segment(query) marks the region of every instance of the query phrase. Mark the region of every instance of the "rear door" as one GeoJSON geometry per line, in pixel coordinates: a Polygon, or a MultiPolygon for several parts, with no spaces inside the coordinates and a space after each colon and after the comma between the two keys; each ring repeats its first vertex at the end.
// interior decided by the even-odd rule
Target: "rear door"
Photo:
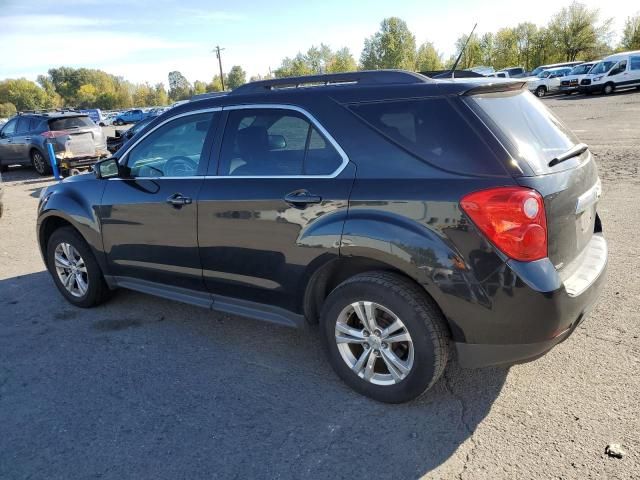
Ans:
{"type": "Polygon", "coordinates": [[[307,276],[313,267],[338,255],[339,243],[355,171],[342,150],[321,125],[304,112],[294,107],[257,105],[253,106],[225,107],[228,111],[217,171],[212,170],[200,193],[198,211],[199,240],[205,283],[213,294],[249,301],[264,303],[296,311],[307,276]]]}
{"type": "Polygon", "coordinates": [[[131,172],[127,178],[108,179],[100,211],[103,240],[110,274],[117,277],[120,284],[133,281],[160,284],[177,292],[182,288],[199,291],[204,290],[197,238],[197,198],[203,182],[218,114],[214,111],[200,111],[179,115],[160,124],[132,145],[120,160],[131,172]]]}

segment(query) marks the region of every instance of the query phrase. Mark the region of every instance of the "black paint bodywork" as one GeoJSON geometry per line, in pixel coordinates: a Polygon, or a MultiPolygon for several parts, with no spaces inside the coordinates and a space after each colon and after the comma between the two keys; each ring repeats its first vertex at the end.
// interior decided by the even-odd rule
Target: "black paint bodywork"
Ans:
{"type": "MultiPolygon", "coordinates": [[[[92,248],[108,283],[217,309],[292,325],[305,318],[314,322],[318,309],[309,298],[324,298],[327,292],[313,292],[321,283],[325,290],[340,269],[354,271],[364,267],[397,271],[419,283],[436,302],[446,318],[463,366],[476,366],[521,361],[539,356],[568,335],[582,319],[601,289],[604,273],[582,294],[573,298],[565,291],[559,271],[549,259],[524,264],[512,261],[490,244],[458,207],[460,198],[470,192],[498,186],[525,185],[536,189],[544,195],[549,215],[565,215],[552,224],[574,229],[574,220],[565,212],[573,197],[598,178],[590,154],[576,160],[577,178],[567,169],[558,175],[532,176],[512,157],[463,102],[463,94],[478,85],[459,82],[432,82],[414,85],[332,86],[220,97],[190,102],[166,112],[144,129],[140,136],[171,117],[192,111],[247,104],[293,105],[303,109],[323,125],[348,156],[349,163],[333,178],[266,178],[216,177],[217,163],[226,112],[218,112],[204,150],[208,166],[197,177],[178,179],[95,178],[92,174],[72,177],[44,191],[39,209],[38,230],[42,253],[53,226],[65,221],[77,228],[92,248]],[[415,157],[376,132],[345,107],[351,103],[432,96],[446,96],[485,138],[501,167],[500,174],[463,175],[439,169],[415,157]],[[283,200],[288,193],[303,189],[323,198],[320,203],[301,208],[283,200]],[[176,191],[193,197],[194,203],[175,209],[164,200],[176,191]],[[553,203],[565,195],[564,203],[553,203]]],[[[569,261],[576,253],[558,237],[550,238],[550,249],[569,261]]],[[[125,161],[123,148],[115,155],[125,161]]]]}

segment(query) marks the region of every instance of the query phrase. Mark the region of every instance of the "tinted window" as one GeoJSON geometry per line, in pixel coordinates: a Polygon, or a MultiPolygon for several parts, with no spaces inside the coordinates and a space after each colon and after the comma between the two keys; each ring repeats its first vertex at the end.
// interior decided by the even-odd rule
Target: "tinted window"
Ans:
{"type": "Polygon", "coordinates": [[[20,117],[18,120],[17,128],[16,129],[16,133],[19,134],[27,133],[29,130],[29,125],[30,119],[25,117],[20,117]]]}
{"type": "Polygon", "coordinates": [[[640,56],[633,56],[631,57],[630,58],[630,70],[640,70],[640,56]]]}
{"type": "Polygon", "coordinates": [[[568,150],[578,143],[573,134],[546,107],[529,92],[519,91],[520,92],[474,95],[469,97],[471,104],[479,107],[481,113],[492,125],[497,134],[501,137],[515,159],[527,162],[536,173],[543,173],[551,171],[548,164],[552,159],[568,150]]]}
{"type": "Polygon", "coordinates": [[[131,175],[137,177],[180,177],[197,175],[202,157],[204,144],[214,113],[204,113],[179,118],[160,127],[147,136],[129,152],[127,164],[131,171],[131,175]]]}
{"type": "Polygon", "coordinates": [[[504,174],[505,172],[489,148],[460,114],[456,111],[447,99],[430,99],[382,102],[352,105],[351,110],[382,134],[416,156],[438,167],[454,172],[477,174],[504,174]]]}
{"type": "Polygon", "coordinates": [[[32,131],[37,131],[44,130],[44,120],[34,117],[30,119],[29,130],[32,131]]]}
{"type": "Polygon", "coordinates": [[[68,129],[90,127],[95,127],[95,123],[87,116],[77,116],[75,117],[70,117],[60,118],[54,119],[49,121],[49,127],[51,131],[67,130],[68,129]]]}
{"type": "Polygon", "coordinates": [[[301,113],[283,109],[241,109],[230,111],[225,129],[221,156],[220,175],[241,176],[280,176],[303,175],[327,175],[333,173],[342,162],[342,158],[334,148],[301,113]]]}
{"type": "Polygon", "coordinates": [[[16,129],[17,123],[18,118],[14,118],[7,122],[7,123],[2,130],[3,135],[9,135],[14,134],[16,129]]]}

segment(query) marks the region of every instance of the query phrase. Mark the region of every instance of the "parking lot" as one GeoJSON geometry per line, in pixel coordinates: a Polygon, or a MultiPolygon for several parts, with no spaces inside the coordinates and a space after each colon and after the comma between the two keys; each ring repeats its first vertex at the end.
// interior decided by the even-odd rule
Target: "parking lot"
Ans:
{"type": "Polygon", "coordinates": [[[565,342],[537,362],[510,367],[463,371],[452,361],[443,379],[419,401],[388,406],[357,395],[337,378],[326,361],[315,328],[298,331],[214,312],[121,290],[110,303],[92,310],[75,309],[60,296],[41,261],[35,238],[36,208],[40,189],[52,182],[23,167],[3,174],[5,211],[0,221],[0,478],[419,478],[604,478],[617,479],[640,478],[640,251],[637,228],[640,223],[640,94],[634,91],[605,96],[566,96],[543,99],[596,154],[604,191],[599,210],[611,252],[606,289],[590,318],[565,342]],[[611,443],[621,444],[626,454],[620,459],[607,456],[604,448],[611,443]]]}

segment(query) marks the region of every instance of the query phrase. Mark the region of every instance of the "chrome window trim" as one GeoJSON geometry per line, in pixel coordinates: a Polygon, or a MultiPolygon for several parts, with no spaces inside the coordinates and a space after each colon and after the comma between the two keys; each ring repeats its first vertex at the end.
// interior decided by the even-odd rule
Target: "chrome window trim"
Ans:
{"type": "Polygon", "coordinates": [[[331,174],[319,175],[257,175],[245,176],[239,175],[233,176],[227,175],[205,176],[205,178],[244,179],[291,179],[295,178],[318,179],[329,179],[336,178],[346,167],[349,162],[349,158],[342,148],[317,119],[310,113],[304,109],[295,105],[279,104],[264,104],[244,104],[224,106],[223,111],[233,110],[254,109],[281,109],[295,111],[302,115],[328,140],[338,153],[342,159],[342,163],[331,174]]]}
{"type": "MultiPolygon", "coordinates": [[[[209,179],[284,179],[306,178],[307,179],[329,179],[336,178],[345,169],[349,162],[349,158],[342,148],[317,119],[310,113],[304,109],[295,105],[279,104],[243,104],[220,107],[215,107],[191,111],[170,117],[157,125],[128,148],[118,160],[119,164],[124,165],[123,161],[126,159],[131,150],[156,130],[162,126],[174,120],[182,117],[204,113],[232,110],[253,109],[280,109],[296,111],[305,117],[331,144],[336,150],[342,159],[342,163],[331,174],[319,175],[259,176],[261,175],[249,176],[205,175],[178,177],[134,177],[138,179],[148,180],[202,178],[209,179]]],[[[133,180],[114,177],[106,180],[133,180]]]]}
{"type": "MultiPolygon", "coordinates": [[[[145,139],[155,131],[159,128],[170,122],[183,117],[205,113],[220,111],[222,111],[222,107],[211,107],[213,108],[202,109],[185,112],[168,118],[154,127],[138,140],[128,148],[118,160],[118,164],[124,165],[123,160],[126,159],[131,150],[136,147],[139,143],[145,139]]],[[[169,177],[134,177],[137,178],[151,179],[154,178],[171,178],[169,177]]],[[[177,178],[194,178],[192,177],[174,177],[177,178]]]]}

